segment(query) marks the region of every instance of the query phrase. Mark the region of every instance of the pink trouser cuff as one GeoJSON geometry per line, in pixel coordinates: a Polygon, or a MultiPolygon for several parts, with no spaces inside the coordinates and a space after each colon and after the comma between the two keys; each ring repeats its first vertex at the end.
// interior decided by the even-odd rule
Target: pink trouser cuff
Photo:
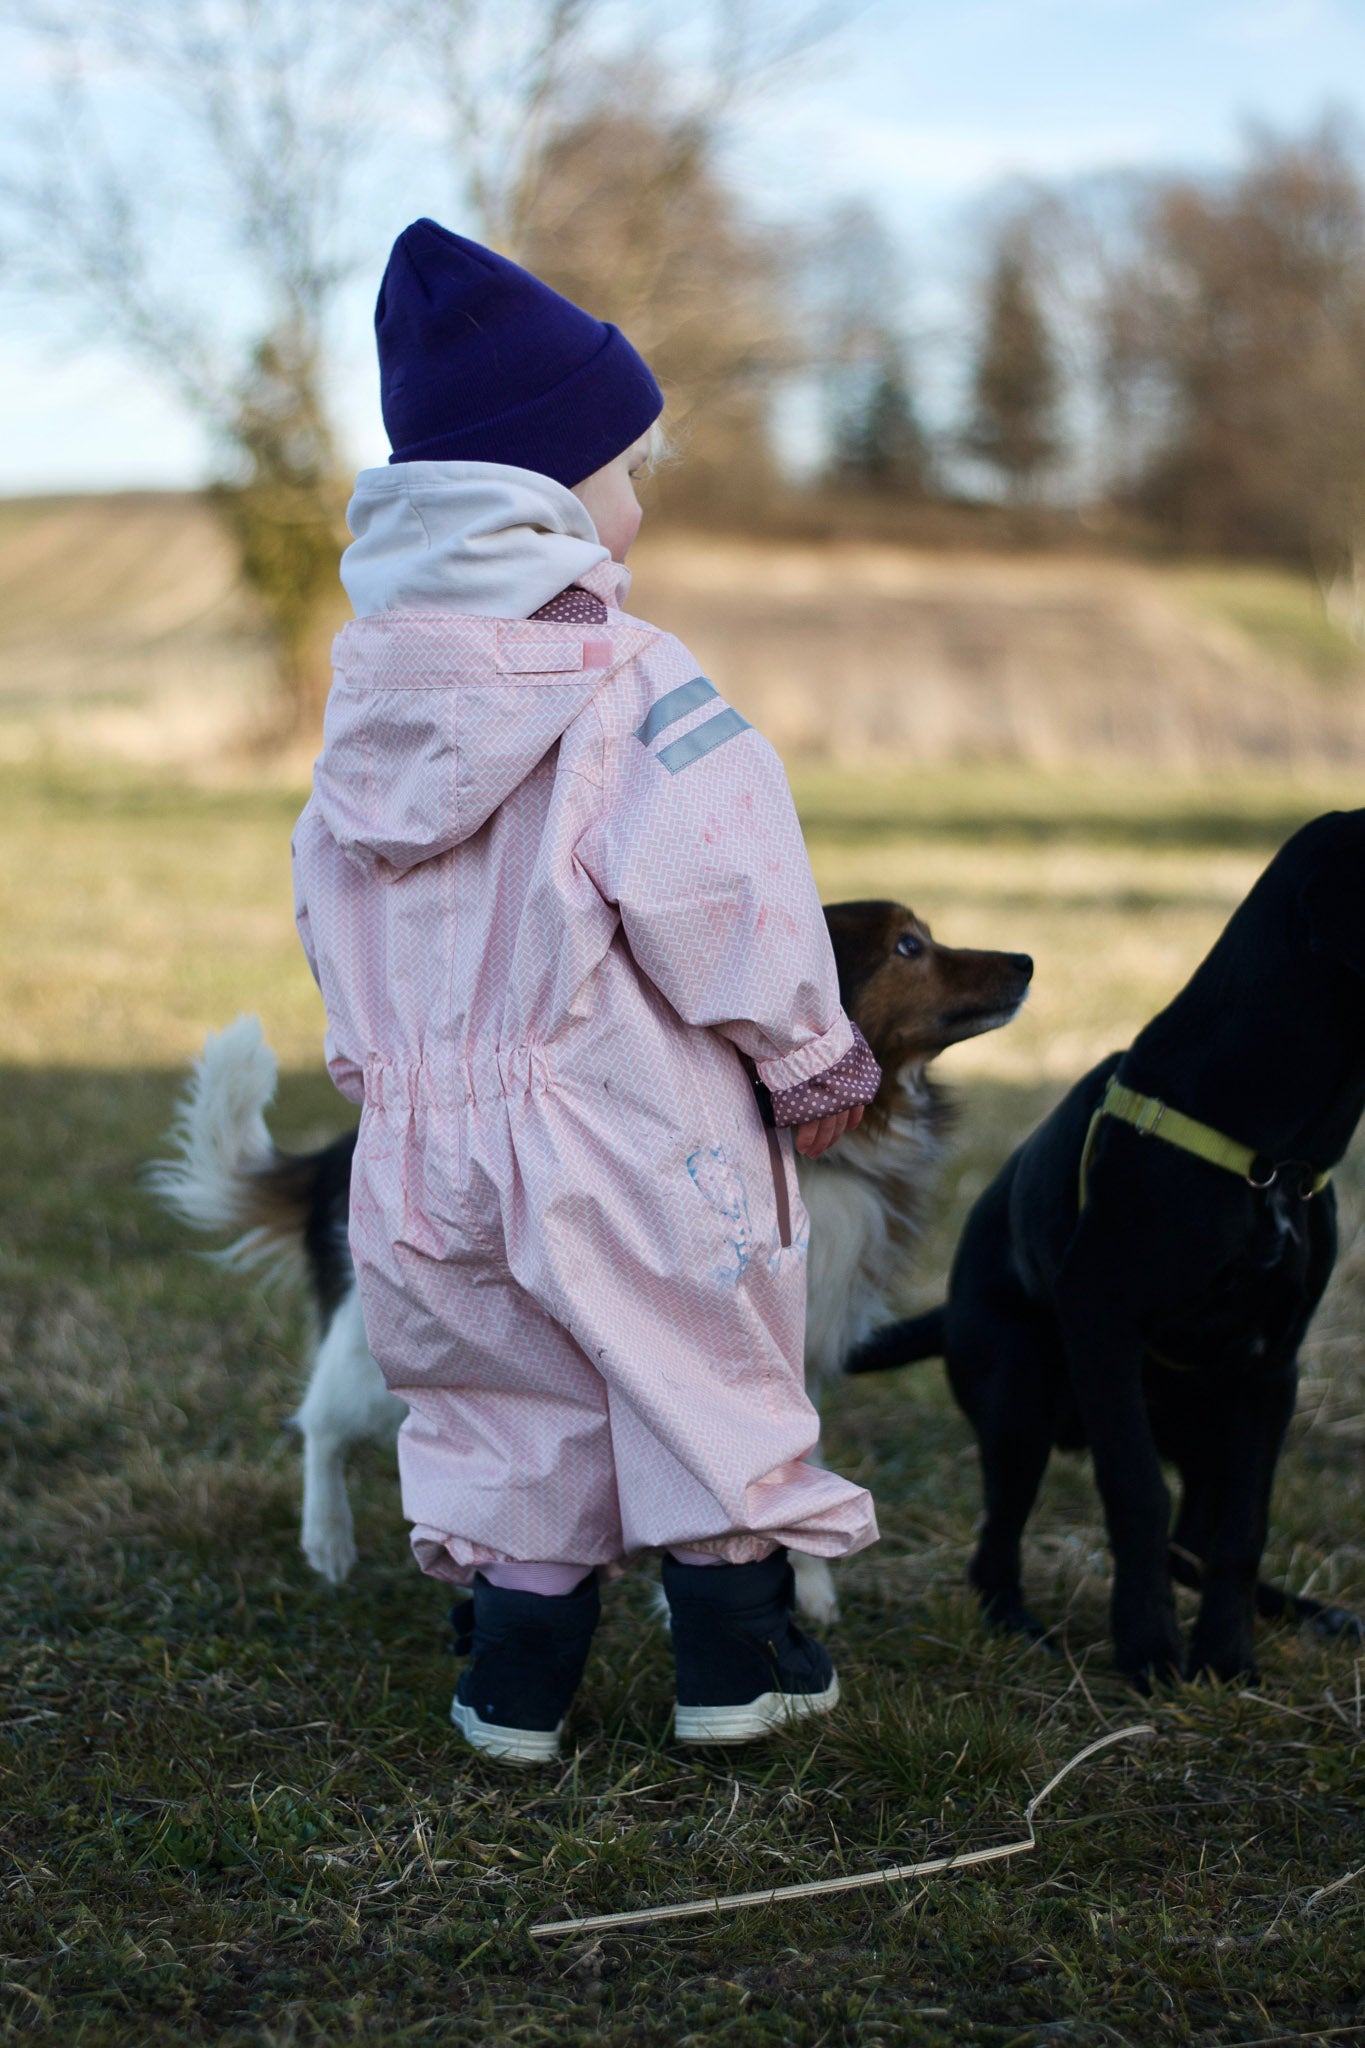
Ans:
{"type": "Polygon", "coordinates": [[[530,1562],[489,1563],[478,1568],[481,1575],[488,1583],[499,1588],[555,1597],[572,1593],[594,1567],[578,1563],[530,1562]]]}

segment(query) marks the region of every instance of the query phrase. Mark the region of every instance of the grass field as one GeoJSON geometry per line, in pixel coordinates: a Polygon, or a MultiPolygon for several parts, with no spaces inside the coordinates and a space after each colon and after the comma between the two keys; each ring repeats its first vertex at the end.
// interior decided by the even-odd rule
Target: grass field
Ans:
{"type": "MultiPolygon", "coordinates": [[[[219,1272],[137,1189],[137,1165],[157,1151],[184,1064],[207,1028],[256,1008],[287,1067],[274,1127],[296,1144],[332,1133],[347,1113],[319,1069],[320,1013],[289,924],[287,843],[296,795],[197,791],[120,770],[25,769],[0,784],[5,1086],[0,1094],[0,1399],[6,1422],[0,1801],[0,2039],[85,2043],[644,2045],[1240,2044],[1365,2038],[1365,1658],[1291,1629],[1261,1631],[1262,1688],[1189,1688],[1142,1706],[1108,1669],[1105,1551],[1089,1473],[1059,1458],[1031,1534],[1032,1601],[1063,1629],[1058,1659],[985,1636],[962,1587],[978,1496],[974,1451],[935,1368],[841,1392],[828,1422],[831,1460],[876,1492],[885,1540],[840,1573],[846,1619],[832,1637],[849,1703],[820,1733],[709,1761],[670,1748],[668,1643],[650,1617],[643,1568],[612,1587],[562,1770],[509,1778],[460,1751],[449,1727],[443,1593],[410,1564],[390,1460],[377,1450],[355,1460],[362,1566],[336,1595],[313,1581],[296,1549],[296,1447],[282,1425],[299,1388],[300,1304],[219,1272]],[[531,1921],[786,1883],[1018,1839],[1022,1806],[1092,1736],[1150,1716],[1157,1738],[1085,1765],[1040,1813],[1037,1853],[941,1880],[544,1947],[526,1937],[531,1921]]],[[[1265,781],[1163,792],[1149,780],[1059,781],[1003,771],[876,779],[809,773],[797,787],[824,895],[905,895],[947,940],[1033,951],[1035,998],[1015,1027],[947,1057],[964,1121],[908,1300],[932,1297],[967,1201],[1061,1085],[1171,994],[1280,838],[1350,788],[1265,781]]],[[[1299,1588],[1365,1607],[1365,1157],[1341,1174],[1345,1255],[1309,1347],[1299,1415],[1277,1489],[1269,1565],[1299,1588]]]]}

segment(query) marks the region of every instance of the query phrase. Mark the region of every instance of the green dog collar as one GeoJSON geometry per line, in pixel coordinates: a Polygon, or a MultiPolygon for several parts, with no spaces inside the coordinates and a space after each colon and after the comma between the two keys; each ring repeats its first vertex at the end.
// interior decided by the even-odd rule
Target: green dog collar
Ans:
{"type": "MultiPolygon", "coordinates": [[[[1261,1154],[1155,1098],[1138,1093],[1111,1077],[1101,1102],[1090,1121],[1080,1163],[1079,1200],[1082,1210],[1087,1204],[1090,1165],[1101,1122],[1107,1116],[1125,1122],[1144,1136],[1153,1136],[1236,1175],[1258,1190],[1272,1187],[1287,1166],[1302,1162],[1281,1162],[1259,1177],[1255,1169],[1261,1154]]],[[[1306,1187],[1305,1200],[1316,1196],[1330,1183],[1330,1173],[1316,1173],[1306,1187]]]]}

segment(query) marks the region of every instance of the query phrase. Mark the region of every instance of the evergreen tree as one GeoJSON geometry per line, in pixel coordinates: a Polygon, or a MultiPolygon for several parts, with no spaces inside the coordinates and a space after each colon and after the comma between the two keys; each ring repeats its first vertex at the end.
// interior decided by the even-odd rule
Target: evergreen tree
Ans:
{"type": "Polygon", "coordinates": [[[1001,473],[1012,498],[1023,498],[1059,449],[1056,420],[1059,380],[1054,350],[1035,287],[1033,256],[1026,240],[1015,233],[1001,240],[986,289],[984,331],[972,378],[972,413],[962,444],[1001,473]]]}
{"type": "Polygon", "coordinates": [[[929,449],[913,403],[903,352],[893,337],[886,335],[865,379],[859,399],[846,407],[837,424],[832,470],[835,481],[870,491],[913,498],[927,497],[931,488],[929,449]]]}

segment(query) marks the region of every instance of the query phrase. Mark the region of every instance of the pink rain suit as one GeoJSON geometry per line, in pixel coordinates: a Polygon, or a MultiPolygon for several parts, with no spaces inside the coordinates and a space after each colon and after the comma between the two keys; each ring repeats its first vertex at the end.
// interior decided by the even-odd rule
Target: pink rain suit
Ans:
{"type": "Polygon", "coordinates": [[[788,1132],[764,1129],[743,1054],[774,1093],[811,1081],[851,1051],[831,950],[785,775],[771,747],[722,701],[678,642],[614,608],[626,574],[596,550],[576,582],[606,603],[606,623],[477,616],[430,605],[362,615],[340,634],[314,791],[294,834],[299,925],[325,999],[332,1077],[363,1110],[351,1185],[351,1242],[368,1339],[389,1385],[410,1407],[398,1444],[404,1507],[423,1569],[460,1582],[481,1564],[530,1559],[609,1564],[642,1547],[695,1547],[745,1562],[781,1543],[833,1557],[876,1540],[868,1493],[806,1460],[819,1434],[802,1375],[807,1231],[788,1132]]]}

